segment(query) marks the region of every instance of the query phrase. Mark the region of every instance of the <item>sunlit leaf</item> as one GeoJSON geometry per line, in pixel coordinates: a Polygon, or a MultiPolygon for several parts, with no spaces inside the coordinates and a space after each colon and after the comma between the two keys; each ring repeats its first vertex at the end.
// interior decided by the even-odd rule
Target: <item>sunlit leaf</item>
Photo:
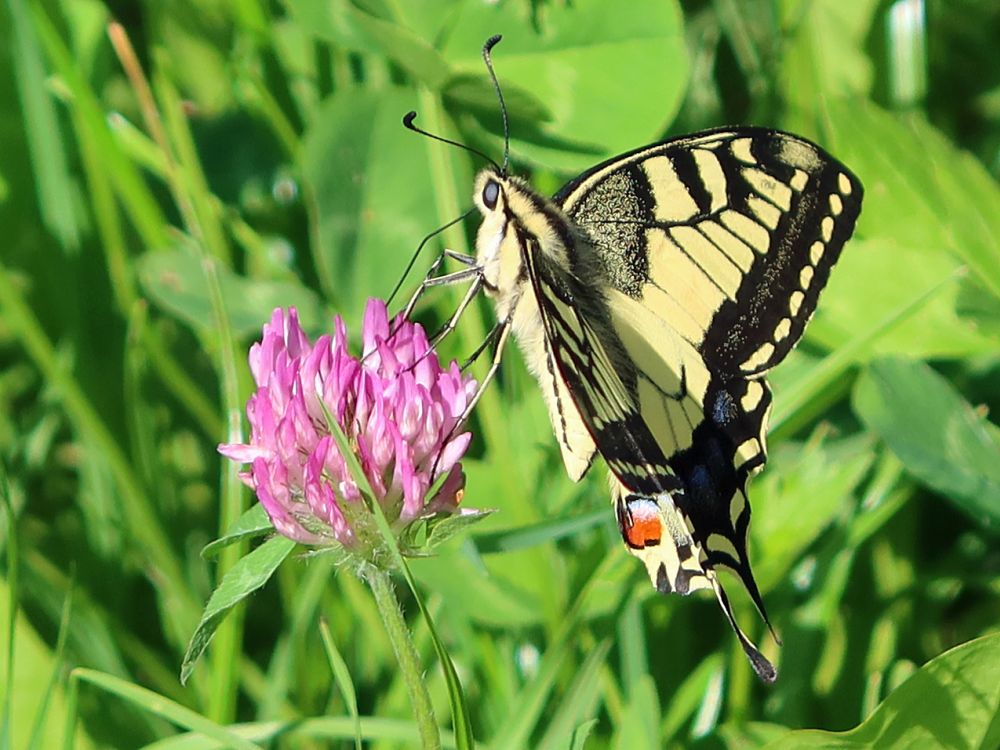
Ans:
{"type": "Polygon", "coordinates": [[[434,197],[427,183],[429,173],[425,149],[416,136],[402,127],[402,115],[416,107],[416,92],[392,88],[381,92],[347,91],[334,94],[319,110],[304,140],[302,167],[307,183],[318,244],[313,252],[323,285],[328,289],[349,327],[360,320],[367,297],[388,295],[421,238],[433,229],[434,197]]]}
{"type": "Polygon", "coordinates": [[[661,134],[677,112],[687,81],[688,66],[680,7],[674,0],[640,0],[629,4],[629,13],[622,13],[617,6],[595,0],[583,0],[570,6],[552,5],[539,20],[541,33],[537,32],[526,5],[477,3],[468,6],[448,39],[444,53],[458,71],[480,75],[484,67],[479,51],[487,38],[500,33],[504,39],[492,52],[501,85],[508,81],[539,97],[553,116],[547,123],[511,122],[511,144],[515,151],[541,164],[566,169],[582,169],[610,155],[647,144],[661,134]]]}
{"type": "Polygon", "coordinates": [[[231,527],[227,529],[224,535],[205,546],[201,553],[206,560],[214,557],[224,548],[240,541],[252,539],[265,534],[273,530],[273,526],[262,504],[256,503],[246,511],[237,520],[231,527]]]}
{"type": "Polygon", "coordinates": [[[981,748],[996,747],[1000,737],[1000,726],[994,721],[1000,706],[1000,634],[991,634],[959,646],[932,660],[908,679],[884,701],[864,723],[849,732],[841,733],[805,730],[788,733],[766,747],[775,749],[791,747],[830,750],[852,750],[856,748],[981,748]]]}
{"type": "MultiPolygon", "coordinates": [[[[824,292],[819,313],[809,328],[810,339],[832,349],[845,344],[876,321],[883,320],[909,302],[923,290],[930,290],[961,268],[961,261],[945,248],[928,246],[906,247],[886,235],[871,239],[857,239],[848,244],[824,292]]],[[[985,335],[977,319],[965,313],[960,307],[964,291],[962,283],[953,283],[879,338],[861,354],[865,358],[879,355],[902,354],[912,357],[958,357],[996,351],[1000,345],[997,335],[985,335]]]]}
{"type": "Polygon", "coordinates": [[[858,227],[859,234],[866,237],[889,236],[903,248],[925,248],[931,251],[947,250],[957,259],[963,260],[994,293],[1000,295],[1000,186],[972,156],[954,147],[922,117],[915,115],[908,118],[896,117],[870,103],[831,103],[827,109],[831,143],[839,157],[854,170],[865,186],[865,201],[858,227]]]}
{"type": "Polygon", "coordinates": [[[181,681],[185,682],[192,672],[197,661],[207,647],[218,626],[231,609],[267,582],[280,564],[291,552],[296,543],[282,536],[275,536],[239,560],[225,575],[206,606],[200,622],[191,638],[181,666],[181,681]]]}
{"type": "Polygon", "coordinates": [[[866,425],[883,439],[912,475],[949,499],[984,526],[995,527],[1000,523],[1000,445],[982,416],[978,415],[947,380],[923,363],[900,359],[875,361],[858,381],[854,393],[854,408],[866,425]]]}
{"type": "Polygon", "coordinates": [[[852,492],[871,465],[873,458],[870,439],[859,438],[837,441],[823,440],[821,433],[807,443],[790,446],[782,445],[772,456],[765,475],[751,485],[754,512],[750,529],[752,541],[762,552],[754,566],[758,585],[765,592],[785,579],[790,568],[802,553],[833,520],[846,504],[852,502],[852,492]]]}

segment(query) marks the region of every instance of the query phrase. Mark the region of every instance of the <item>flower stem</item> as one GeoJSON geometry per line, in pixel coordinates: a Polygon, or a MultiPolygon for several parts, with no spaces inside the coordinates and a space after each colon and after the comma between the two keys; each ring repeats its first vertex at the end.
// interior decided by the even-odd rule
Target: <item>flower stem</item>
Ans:
{"type": "Polygon", "coordinates": [[[389,572],[367,563],[361,573],[370,586],[391,642],[407,688],[424,750],[441,750],[440,736],[430,697],[422,676],[422,666],[398,601],[389,572]]]}

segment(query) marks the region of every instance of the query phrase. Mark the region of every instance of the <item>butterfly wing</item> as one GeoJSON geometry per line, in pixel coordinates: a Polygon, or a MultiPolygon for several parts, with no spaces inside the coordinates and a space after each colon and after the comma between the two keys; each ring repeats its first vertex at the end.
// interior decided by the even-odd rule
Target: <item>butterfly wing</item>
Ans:
{"type": "MultiPolygon", "coordinates": [[[[642,149],[593,168],[566,186],[555,198],[578,233],[568,264],[551,261],[540,247],[525,247],[526,261],[551,353],[593,440],[626,490],[620,496],[650,499],[668,493],[704,560],[704,576],[721,564],[737,573],[767,620],[745,551],[750,512],[745,489],[748,477],[766,461],[764,430],[772,397],[762,375],[785,357],[801,336],[832,267],[854,227],[862,199],[862,186],[848,170],[810,142],[783,133],[751,127],[707,132],[642,149]]],[[[678,565],[665,576],[651,566],[649,575],[664,588],[678,591],[679,575],[691,589],[692,578],[678,565]]],[[[729,603],[711,579],[729,616],[729,603]]],[[[636,539],[623,534],[634,553],[636,539]]],[[[629,501],[619,501],[619,519],[629,501]]]]}
{"type": "Polygon", "coordinates": [[[591,239],[613,286],[655,310],[698,349],[713,372],[750,377],[762,374],[784,358],[800,337],[843,246],[852,233],[861,206],[862,186],[855,176],[816,145],[788,133],[758,128],[721,129],[676,139],[615,158],[580,175],[554,196],[573,222],[591,239]]]}
{"type": "MultiPolygon", "coordinates": [[[[666,323],[612,289],[604,296],[548,258],[537,243],[529,240],[523,253],[549,347],[578,414],[613,473],[612,493],[622,537],[631,553],[642,560],[657,590],[684,594],[711,587],[755,670],[766,681],[774,681],[777,672],[740,628],[713,567],[725,564],[738,573],[765,621],[769,622],[745,552],[750,509],[743,490],[749,464],[738,465],[733,436],[704,421],[702,405],[709,374],[696,351],[677,337],[666,323]],[[691,469],[690,458],[700,461],[691,469]],[[640,342],[639,331],[649,337],[640,342]]],[[[746,420],[745,435],[757,429],[751,420],[746,420]]]]}

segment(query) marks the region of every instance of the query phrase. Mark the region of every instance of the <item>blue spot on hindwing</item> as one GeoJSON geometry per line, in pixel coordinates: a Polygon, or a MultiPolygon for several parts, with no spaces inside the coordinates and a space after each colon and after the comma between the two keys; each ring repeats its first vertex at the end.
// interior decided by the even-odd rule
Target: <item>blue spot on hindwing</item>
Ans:
{"type": "Polygon", "coordinates": [[[716,424],[721,426],[729,424],[735,420],[738,413],[737,407],[731,394],[725,390],[720,390],[716,395],[712,410],[712,419],[716,424]]]}
{"type": "Polygon", "coordinates": [[[712,493],[712,479],[708,469],[703,465],[697,465],[692,468],[689,478],[689,491],[696,497],[703,498],[712,493]]]}

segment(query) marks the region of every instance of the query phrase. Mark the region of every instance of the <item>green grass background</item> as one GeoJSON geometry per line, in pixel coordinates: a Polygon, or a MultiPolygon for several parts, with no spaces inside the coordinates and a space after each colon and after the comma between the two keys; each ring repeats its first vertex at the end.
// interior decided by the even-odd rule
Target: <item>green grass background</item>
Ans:
{"type": "MultiPolygon", "coordinates": [[[[476,742],[488,748],[996,747],[1000,742],[1000,432],[989,416],[1000,404],[1000,10],[995,1],[753,0],[599,2],[264,0],[4,0],[0,12],[0,488],[2,502],[0,747],[56,747],[66,739],[81,748],[355,747],[354,694],[366,747],[412,747],[418,742],[406,693],[370,594],[350,573],[321,558],[285,560],[268,584],[229,613],[185,686],[178,679],[183,654],[213,588],[253,544],[235,544],[208,561],[199,550],[230,527],[251,502],[214,447],[237,436],[250,381],[244,354],[275,306],[296,305],[311,334],[326,330],[335,311],[356,331],[366,297],[387,295],[421,237],[466,210],[478,160],[402,129],[401,116],[416,108],[421,126],[501,156],[500,117],[479,53],[486,37],[503,33],[494,59],[507,97],[514,168],[549,193],[586,165],[662,137],[732,122],[785,127],[820,142],[858,174],[866,188],[864,210],[802,345],[775,373],[769,467],[752,484],[751,558],[783,646],[751,627],[781,674],[773,688],[758,684],[711,597],[659,597],[618,540],[601,467],[578,486],[567,481],[537,390],[513,349],[477,412],[465,503],[499,512],[410,569],[463,685],[476,742]]],[[[441,724],[448,727],[448,693],[426,624],[404,586],[401,593],[441,724]]],[[[472,309],[448,344],[448,356],[471,353],[493,319],[485,303],[472,309]]],[[[467,252],[475,222],[449,230],[418,265],[418,273],[443,245],[467,252]]],[[[454,308],[456,293],[445,289],[420,311],[430,326],[454,308]]],[[[748,625],[756,617],[740,596],[737,615],[748,625]]]]}

